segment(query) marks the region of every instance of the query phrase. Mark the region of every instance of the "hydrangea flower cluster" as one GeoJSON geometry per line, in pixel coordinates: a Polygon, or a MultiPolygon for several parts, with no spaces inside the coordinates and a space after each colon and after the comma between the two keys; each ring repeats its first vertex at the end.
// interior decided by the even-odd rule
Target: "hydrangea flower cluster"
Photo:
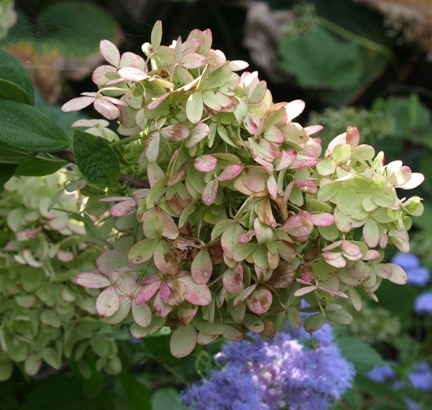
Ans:
{"type": "MultiPolygon", "coordinates": [[[[412,189],[424,179],[397,160],[385,166],[383,153],[376,154],[371,146],[361,144],[358,130],[352,127],[331,141],[322,158],[320,139],[311,137],[322,126],[303,127],[293,120],[305,109],[303,101],[274,103],[265,81],[260,81],[256,72],[236,73],[248,67],[244,61],[228,61],[222,51],[211,49],[212,37],[210,30],[193,30],[185,40],[179,38],[169,46],[161,45],[162,27],[158,21],[151,32],[151,42],[141,46],[146,58],[130,53],[121,54],[113,44],[105,40],[100,43],[101,52],[108,63],[94,70],[93,80],[100,90],[73,99],[62,107],[64,111],[79,110],[92,104],[106,119],[118,121],[118,133],[126,137],[110,144],[121,158],[122,174],[134,182],[111,190],[102,201],[115,203],[110,210],[124,245],[120,250],[109,250],[97,260],[98,271],[85,271],[76,277],[77,284],[90,288],[104,288],[96,302],[97,312],[111,324],[133,319],[131,330],[134,337],[143,337],[165,326],[172,326],[171,351],[175,357],[187,356],[198,344],[208,344],[219,336],[237,342],[249,331],[270,336],[283,329],[287,319],[293,327],[301,327],[300,301],[305,298],[317,314],[306,318],[305,326],[308,331],[318,330],[327,319],[344,325],[353,319],[337,302],[339,298],[349,298],[357,310],[361,308],[360,292],[373,299],[383,278],[404,285],[407,275],[397,264],[381,262],[386,244],[394,244],[402,253],[409,250],[410,215],[420,215],[423,210],[420,197],[398,200],[395,188],[412,189]]],[[[97,135],[102,136],[103,123],[99,122],[97,135]]]]}
{"type": "Polygon", "coordinates": [[[58,173],[44,178],[30,177],[22,178],[14,177],[5,186],[5,190],[0,195],[0,230],[6,233],[7,240],[0,250],[0,295],[2,302],[0,317],[0,380],[7,380],[13,372],[13,363],[17,363],[27,375],[32,376],[38,373],[43,363],[58,369],[62,366],[64,358],[73,358],[84,375],[89,376],[91,370],[85,359],[90,353],[98,356],[96,368],[116,375],[121,369],[121,363],[117,355],[117,345],[109,335],[110,328],[95,317],[95,291],[76,285],[71,279],[81,271],[94,269],[95,261],[101,249],[83,244],[85,233],[83,224],[68,219],[68,213],[77,213],[83,208],[83,198],[76,193],[65,192],[59,197],[54,209],[48,210],[51,202],[67,181],[64,173],[58,173]]]}
{"type": "Polygon", "coordinates": [[[396,264],[402,267],[405,271],[407,275],[408,283],[417,286],[422,287],[426,285],[430,280],[430,272],[428,268],[421,266],[420,259],[415,255],[410,253],[402,254],[404,253],[399,253],[393,257],[391,261],[396,264]]]}
{"type": "Polygon", "coordinates": [[[228,344],[223,347],[222,352],[216,356],[216,360],[225,366],[220,370],[213,371],[209,380],[204,380],[183,392],[182,401],[192,409],[199,410],[209,408],[216,410],[229,409],[252,409],[269,410],[284,409],[297,410],[301,409],[318,410],[328,409],[352,385],[354,373],[352,365],[343,358],[333,339],[333,334],[330,326],[326,324],[312,336],[303,329],[280,332],[272,339],[265,342],[256,337],[256,343],[242,341],[228,344]],[[245,386],[249,386],[249,390],[244,390],[245,386]]]}

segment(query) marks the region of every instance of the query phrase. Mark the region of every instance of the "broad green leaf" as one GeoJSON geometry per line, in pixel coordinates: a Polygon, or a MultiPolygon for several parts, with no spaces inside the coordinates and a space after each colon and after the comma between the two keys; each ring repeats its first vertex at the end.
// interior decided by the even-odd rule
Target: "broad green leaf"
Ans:
{"type": "Polygon", "coordinates": [[[56,172],[61,168],[67,164],[65,161],[48,155],[44,153],[40,153],[32,158],[21,162],[18,166],[15,175],[28,176],[43,176],[52,174],[56,172]]]}
{"type": "Polygon", "coordinates": [[[32,81],[27,71],[21,63],[14,57],[9,54],[5,51],[0,49],[0,97],[15,100],[15,101],[31,105],[34,105],[34,91],[32,81]]]}
{"type": "Polygon", "coordinates": [[[72,141],[50,118],[46,117],[34,108],[26,104],[4,98],[0,98],[0,142],[4,143],[10,147],[32,152],[53,152],[62,150],[67,148],[71,145],[72,141]]]}
{"type": "Polygon", "coordinates": [[[18,166],[17,164],[8,164],[0,163],[0,186],[4,185],[14,174],[18,166]]]}
{"type": "Polygon", "coordinates": [[[142,383],[138,382],[135,378],[134,374],[124,372],[119,376],[119,380],[120,380],[125,393],[125,401],[127,402],[128,410],[143,410],[152,408],[150,392],[147,386],[142,383]]]}
{"type": "Polygon", "coordinates": [[[156,390],[152,397],[152,401],[153,409],[185,410],[187,408],[181,404],[179,393],[175,388],[171,387],[161,388],[156,390]]]}
{"type": "Polygon", "coordinates": [[[75,129],[73,141],[73,150],[76,162],[79,169],[82,173],[86,180],[93,184],[105,187],[114,187],[118,185],[118,181],[120,174],[120,167],[118,158],[115,152],[103,138],[75,129]]]}
{"type": "Polygon", "coordinates": [[[341,351],[343,357],[354,364],[354,366],[357,372],[362,373],[370,370],[377,365],[385,365],[387,364],[376,350],[361,340],[348,336],[344,336],[336,340],[336,341],[341,351]]]}
{"type": "Polygon", "coordinates": [[[321,328],[324,324],[326,319],[322,313],[318,313],[308,317],[304,322],[304,328],[309,332],[313,332],[321,328]]]}
{"type": "Polygon", "coordinates": [[[344,42],[339,40],[333,35],[323,28],[319,28],[305,35],[296,38],[288,36],[283,37],[279,47],[279,51],[282,57],[282,67],[288,72],[295,75],[300,85],[304,87],[319,88],[328,88],[339,89],[356,85],[361,78],[363,67],[363,63],[360,57],[359,46],[352,42],[344,42]]]}
{"type": "Polygon", "coordinates": [[[43,360],[47,363],[52,367],[58,370],[61,366],[62,365],[61,356],[61,352],[60,352],[56,349],[52,347],[48,347],[44,349],[43,349],[41,353],[43,360]]]}

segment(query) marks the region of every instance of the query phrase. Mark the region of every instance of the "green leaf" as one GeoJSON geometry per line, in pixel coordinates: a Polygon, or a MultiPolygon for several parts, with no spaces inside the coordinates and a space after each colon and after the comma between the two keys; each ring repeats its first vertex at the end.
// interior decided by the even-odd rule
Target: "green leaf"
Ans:
{"type": "Polygon", "coordinates": [[[370,370],[377,365],[385,365],[387,364],[376,350],[361,340],[348,336],[344,336],[336,340],[343,356],[349,361],[353,363],[357,372],[362,373],[370,370]]]}
{"type": "Polygon", "coordinates": [[[4,164],[0,163],[0,186],[4,185],[14,174],[18,166],[19,165],[13,164],[4,164]]]}
{"type": "Polygon", "coordinates": [[[54,158],[44,153],[39,153],[36,157],[23,161],[19,164],[15,174],[25,176],[43,176],[52,174],[56,172],[61,168],[67,164],[64,160],[54,158]]]}
{"type": "Polygon", "coordinates": [[[152,397],[152,401],[153,409],[185,410],[186,407],[182,405],[178,391],[172,387],[167,387],[156,390],[152,397]]]}
{"type": "Polygon", "coordinates": [[[15,58],[3,50],[0,49],[0,97],[2,97],[30,105],[34,105],[34,91],[32,81],[27,71],[21,63],[15,58]]]}
{"type": "Polygon", "coordinates": [[[359,51],[359,47],[356,43],[342,42],[323,28],[317,28],[317,29],[303,36],[296,38],[288,36],[283,37],[279,47],[279,51],[282,57],[282,67],[288,72],[295,75],[300,85],[304,87],[319,88],[327,88],[340,89],[355,85],[361,77],[363,66],[359,51]]]}
{"type": "Polygon", "coordinates": [[[93,184],[106,187],[117,187],[120,174],[120,167],[118,158],[115,152],[103,138],[75,129],[73,141],[73,150],[76,162],[79,169],[82,173],[86,180],[93,184]]]}
{"type": "Polygon", "coordinates": [[[191,325],[184,326],[180,325],[177,329],[175,329],[171,336],[170,343],[170,348],[171,352],[174,357],[181,358],[186,356],[190,354],[194,349],[196,345],[197,339],[197,332],[193,326],[191,325]]]}
{"type": "Polygon", "coordinates": [[[143,384],[137,381],[132,374],[128,373],[123,373],[119,378],[122,384],[125,393],[125,397],[128,405],[128,410],[150,410],[152,407],[150,393],[149,389],[143,384]]]}
{"type": "Polygon", "coordinates": [[[144,343],[145,347],[157,361],[158,361],[169,367],[175,367],[180,365],[188,360],[187,358],[177,358],[172,355],[170,351],[170,340],[171,334],[164,331],[169,328],[163,328],[162,330],[146,337],[145,336],[144,343]]]}
{"type": "Polygon", "coordinates": [[[42,114],[34,108],[26,104],[4,98],[0,98],[0,141],[6,144],[10,147],[32,152],[53,152],[67,149],[71,144],[71,139],[50,119],[42,114]]]}
{"type": "Polygon", "coordinates": [[[81,383],[75,378],[70,378],[60,374],[55,375],[50,376],[38,381],[32,391],[25,397],[25,401],[19,410],[90,410],[94,407],[83,397],[81,383]]]}

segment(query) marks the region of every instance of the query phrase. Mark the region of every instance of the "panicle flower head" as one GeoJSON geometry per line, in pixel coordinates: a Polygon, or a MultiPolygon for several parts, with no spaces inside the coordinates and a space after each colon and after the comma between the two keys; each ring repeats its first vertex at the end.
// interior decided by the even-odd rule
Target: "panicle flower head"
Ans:
{"type": "MultiPolygon", "coordinates": [[[[297,330],[290,329],[276,334],[274,338],[264,341],[255,336],[256,344],[245,340],[228,344],[223,347],[222,352],[218,357],[219,363],[227,363],[223,370],[212,373],[210,383],[217,373],[227,374],[232,372],[236,373],[240,372],[243,378],[248,377],[252,380],[255,386],[253,390],[258,396],[260,403],[260,409],[281,409],[288,408],[292,410],[302,409],[317,410],[323,410],[329,408],[352,384],[354,372],[352,365],[342,357],[338,348],[333,339],[332,329],[327,324],[312,335],[303,329],[297,330]]],[[[204,390],[195,396],[195,400],[205,400],[204,390]]],[[[219,394],[225,397],[225,392],[223,388],[219,394]]],[[[189,400],[190,396],[186,393],[185,397],[189,400]]],[[[232,406],[225,409],[237,409],[232,406]]]]}

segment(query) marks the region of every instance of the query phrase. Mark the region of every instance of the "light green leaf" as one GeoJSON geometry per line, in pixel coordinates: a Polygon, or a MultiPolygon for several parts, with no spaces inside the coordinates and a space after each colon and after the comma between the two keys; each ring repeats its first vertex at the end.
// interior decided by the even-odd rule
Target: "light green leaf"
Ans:
{"type": "Polygon", "coordinates": [[[170,341],[170,350],[173,356],[179,358],[184,357],[190,354],[194,349],[196,345],[197,339],[197,332],[192,324],[185,326],[179,326],[172,334],[170,341]]]}

